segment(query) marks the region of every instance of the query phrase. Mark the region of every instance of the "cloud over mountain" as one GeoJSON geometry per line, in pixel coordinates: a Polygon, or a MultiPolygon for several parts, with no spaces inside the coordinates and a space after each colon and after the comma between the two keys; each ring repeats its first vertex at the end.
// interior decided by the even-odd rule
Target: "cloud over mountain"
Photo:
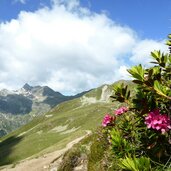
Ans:
{"type": "Polygon", "coordinates": [[[111,20],[105,13],[95,13],[86,8],[81,7],[78,1],[74,0],[70,0],[68,3],[55,0],[53,0],[51,7],[44,7],[34,12],[21,11],[18,18],[4,23],[0,23],[0,79],[1,77],[0,87],[17,88],[27,82],[33,85],[47,85],[58,91],[69,94],[71,94],[95,87],[101,84],[108,83],[125,77],[125,69],[134,63],[145,62],[144,56],[149,53],[152,49],[158,48],[165,49],[162,41],[157,42],[153,40],[141,40],[138,36],[135,31],[128,27],[120,25],[111,20]]]}

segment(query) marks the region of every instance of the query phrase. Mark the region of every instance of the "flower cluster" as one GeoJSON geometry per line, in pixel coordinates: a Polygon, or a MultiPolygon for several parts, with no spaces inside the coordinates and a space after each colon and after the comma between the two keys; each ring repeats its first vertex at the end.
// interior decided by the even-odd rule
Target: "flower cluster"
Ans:
{"type": "Polygon", "coordinates": [[[151,111],[148,115],[149,116],[145,117],[145,124],[146,124],[148,128],[157,129],[155,130],[160,130],[162,133],[163,134],[169,130],[170,128],[171,130],[171,121],[169,117],[165,114],[161,114],[160,115],[159,110],[153,110],[155,111],[151,111]]]}
{"type": "Polygon", "coordinates": [[[108,114],[106,114],[102,122],[102,126],[105,127],[109,125],[112,125],[114,123],[115,117],[108,114]]]}
{"type": "Polygon", "coordinates": [[[120,115],[128,111],[128,108],[123,106],[124,107],[121,107],[115,111],[115,115],[120,115]]]}

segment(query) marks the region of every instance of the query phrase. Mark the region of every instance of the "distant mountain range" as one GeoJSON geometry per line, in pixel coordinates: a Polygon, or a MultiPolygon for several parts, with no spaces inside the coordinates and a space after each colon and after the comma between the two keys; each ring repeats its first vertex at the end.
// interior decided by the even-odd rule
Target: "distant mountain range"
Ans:
{"type": "Polygon", "coordinates": [[[17,90],[11,91],[4,89],[0,90],[0,136],[2,136],[29,122],[33,118],[39,115],[43,114],[47,112],[52,108],[62,102],[76,98],[82,96],[85,92],[78,94],[74,96],[65,96],[60,93],[53,90],[47,86],[30,86],[30,85],[26,83],[23,87],[17,90]]]}
{"type": "MultiPolygon", "coordinates": [[[[55,97],[58,99],[57,97],[63,98],[63,100],[67,100],[71,98],[75,98],[61,103],[52,108],[51,110],[44,114],[34,118],[32,121],[18,129],[1,138],[0,139],[0,166],[13,163],[17,163],[22,160],[31,156],[36,158],[50,152],[64,148],[67,144],[76,139],[80,137],[85,135],[86,133],[96,129],[101,123],[102,119],[106,113],[112,113],[114,109],[118,107],[119,103],[118,102],[112,103],[110,97],[112,94],[112,85],[104,85],[100,87],[94,89],[86,93],[83,93],[73,97],[67,97],[55,92],[46,87],[30,87],[26,84],[22,90],[26,93],[22,93],[33,102],[32,107],[35,101],[48,105],[50,101],[48,97],[55,97]],[[28,91],[30,94],[28,95],[28,91]],[[45,99],[45,95],[47,96],[45,99]]],[[[26,114],[21,114],[21,116],[29,116],[26,114]]],[[[15,114],[14,116],[19,116],[15,114]]],[[[38,165],[38,163],[35,164],[38,165]]]]}

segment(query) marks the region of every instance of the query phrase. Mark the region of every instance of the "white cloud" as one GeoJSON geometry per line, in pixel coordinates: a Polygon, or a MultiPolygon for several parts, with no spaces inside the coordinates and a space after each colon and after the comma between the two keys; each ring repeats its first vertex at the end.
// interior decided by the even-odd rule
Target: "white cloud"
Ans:
{"type": "MultiPolygon", "coordinates": [[[[131,60],[135,62],[142,62],[145,58],[139,58],[136,56],[144,56],[143,52],[140,48],[147,44],[151,51],[151,47],[157,42],[146,40],[142,41],[138,39],[136,33],[131,29],[125,26],[120,26],[110,19],[104,14],[100,14],[94,13],[85,8],[80,7],[79,2],[75,0],[71,0],[62,5],[60,0],[52,0],[53,2],[52,8],[45,7],[35,12],[21,12],[17,19],[9,22],[0,24],[0,58],[1,62],[0,67],[0,74],[1,78],[0,87],[4,86],[14,88],[18,88],[26,82],[35,85],[39,84],[44,85],[48,85],[56,90],[64,93],[71,94],[85,90],[123,78],[128,78],[125,74],[126,66],[129,66],[130,61],[128,57],[129,54],[133,54],[131,60]]],[[[161,43],[158,44],[160,47],[161,43]]]]}
{"type": "Polygon", "coordinates": [[[121,66],[118,71],[118,77],[119,75],[118,80],[120,79],[121,80],[130,80],[131,78],[130,74],[127,72],[127,69],[130,69],[126,66],[121,66]]]}
{"type": "Polygon", "coordinates": [[[145,66],[149,66],[151,61],[152,61],[152,57],[151,59],[150,56],[151,51],[156,50],[167,51],[167,46],[166,46],[164,41],[157,41],[151,40],[145,39],[147,40],[143,40],[138,43],[135,47],[132,52],[132,55],[130,59],[134,64],[141,63],[145,65],[145,66]]]}

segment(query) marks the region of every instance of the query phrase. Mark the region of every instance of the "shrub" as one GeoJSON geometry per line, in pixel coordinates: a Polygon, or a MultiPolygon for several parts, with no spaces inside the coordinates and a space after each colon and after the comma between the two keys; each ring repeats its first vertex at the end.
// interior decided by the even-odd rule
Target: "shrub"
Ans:
{"type": "MultiPolygon", "coordinates": [[[[135,86],[135,93],[132,97],[128,86],[121,83],[113,86],[114,94],[111,98],[115,101],[123,102],[123,106],[116,110],[114,113],[115,116],[109,114],[104,118],[103,123],[103,128],[110,138],[106,139],[109,141],[113,154],[121,161],[119,165],[120,168],[128,170],[150,170],[154,168],[166,169],[170,168],[169,164],[171,159],[171,135],[170,137],[171,129],[171,61],[171,53],[162,53],[158,51],[151,52],[153,66],[149,68],[144,68],[141,64],[128,69],[128,72],[132,75],[135,86]],[[141,169],[141,165],[145,165],[145,169],[141,169]]],[[[169,35],[169,39],[166,43],[171,51],[171,35],[169,35]]]]}

